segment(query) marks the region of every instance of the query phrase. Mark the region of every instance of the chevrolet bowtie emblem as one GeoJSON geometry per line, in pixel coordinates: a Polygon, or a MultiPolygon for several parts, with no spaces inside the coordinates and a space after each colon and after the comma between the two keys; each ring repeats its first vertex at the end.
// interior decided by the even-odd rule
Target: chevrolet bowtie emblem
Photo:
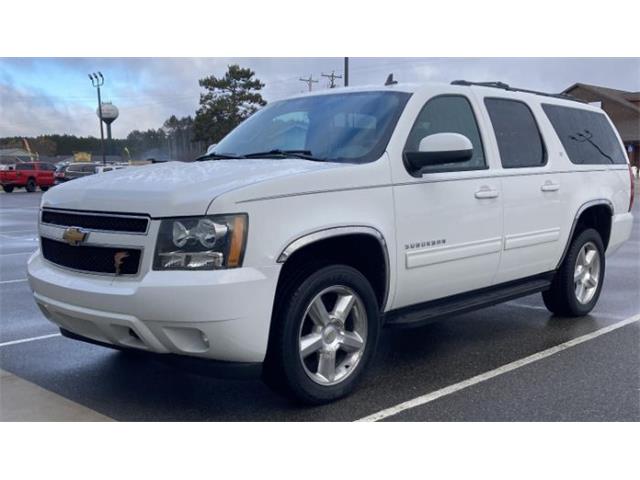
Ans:
{"type": "Polygon", "coordinates": [[[70,245],[75,246],[79,245],[86,240],[88,236],[88,232],[83,231],[76,227],[66,228],[61,238],[70,245]]]}

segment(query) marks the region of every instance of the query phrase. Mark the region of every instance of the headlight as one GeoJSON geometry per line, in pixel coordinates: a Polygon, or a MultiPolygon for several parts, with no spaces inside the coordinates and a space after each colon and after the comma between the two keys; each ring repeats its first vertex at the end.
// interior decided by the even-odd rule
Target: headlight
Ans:
{"type": "Polygon", "coordinates": [[[200,217],[191,217],[175,218],[162,220],[159,231],[153,266],[154,270],[210,270],[241,267],[247,235],[248,220],[246,213],[236,215],[219,215],[200,217]]]}

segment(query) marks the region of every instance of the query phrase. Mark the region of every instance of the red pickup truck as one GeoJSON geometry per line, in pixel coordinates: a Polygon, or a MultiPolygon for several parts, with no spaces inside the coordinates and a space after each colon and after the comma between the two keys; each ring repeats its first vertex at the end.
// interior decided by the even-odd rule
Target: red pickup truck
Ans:
{"type": "Polygon", "coordinates": [[[43,192],[54,185],[54,176],[55,168],[53,165],[41,162],[26,162],[22,163],[17,163],[12,169],[0,170],[0,184],[5,192],[10,193],[16,188],[25,188],[27,192],[34,192],[38,186],[43,192]]]}

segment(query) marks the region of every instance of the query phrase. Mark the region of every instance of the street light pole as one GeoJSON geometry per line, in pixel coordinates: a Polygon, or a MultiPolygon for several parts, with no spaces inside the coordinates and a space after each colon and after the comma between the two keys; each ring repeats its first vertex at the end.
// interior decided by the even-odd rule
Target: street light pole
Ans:
{"type": "Polygon", "coordinates": [[[344,85],[346,88],[349,84],[349,57],[344,57],[344,85]]]}
{"type": "Polygon", "coordinates": [[[95,72],[89,75],[93,87],[97,88],[98,103],[98,107],[100,130],[101,143],[102,159],[103,165],[106,165],[106,161],[104,139],[103,123],[102,106],[100,88],[104,83],[104,78],[100,71],[96,74],[95,72]]]}

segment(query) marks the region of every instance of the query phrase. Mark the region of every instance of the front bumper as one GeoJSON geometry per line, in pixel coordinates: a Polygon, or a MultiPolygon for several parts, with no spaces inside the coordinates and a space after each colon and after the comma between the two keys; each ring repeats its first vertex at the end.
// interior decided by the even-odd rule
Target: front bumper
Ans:
{"type": "Polygon", "coordinates": [[[261,268],[245,268],[204,272],[169,272],[151,271],[134,280],[123,277],[114,277],[73,272],[50,264],[37,251],[28,261],[28,278],[37,304],[49,320],[68,332],[105,344],[154,352],[195,356],[230,362],[263,362],[266,353],[273,302],[280,265],[261,268]]]}

